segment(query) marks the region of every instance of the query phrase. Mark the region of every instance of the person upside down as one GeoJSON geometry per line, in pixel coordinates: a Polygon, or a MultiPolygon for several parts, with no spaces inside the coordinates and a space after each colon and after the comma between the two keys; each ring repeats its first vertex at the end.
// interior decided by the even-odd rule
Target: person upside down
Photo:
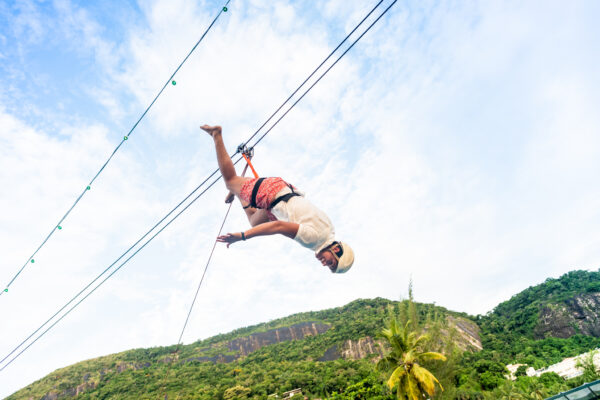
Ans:
{"type": "Polygon", "coordinates": [[[204,125],[200,127],[213,138],[215,146],[219,168],[228,190],[240,199],[252,228],[243,232],[226,234],[218,237],[216,241],[227,243],[227,247],[236,242],[260,236],[279,234],[283,235],[314,251],[317,259],[334,273],[346,273],[354,263],[354,253],[348,244],[335,240],[334,233],[334,228],[328,216],[306,199],[302,193],[279,177],[263,178],[249,178],[237,175],[234,165],[225,147],[220,126],[204,125]]]}

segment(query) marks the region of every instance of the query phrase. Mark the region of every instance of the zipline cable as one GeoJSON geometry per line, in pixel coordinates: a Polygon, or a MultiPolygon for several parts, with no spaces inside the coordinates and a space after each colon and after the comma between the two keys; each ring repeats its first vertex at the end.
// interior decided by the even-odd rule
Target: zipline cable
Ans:
{"type": "MultiPolygon", "coordinates": [[[[189,321],[189,319],[196,301],[200,289],[203,282],[209,265],[211,260],[218,241],[215,239],[214,243],[209,256],[199,283],[193,299],[192,303],[190,307],[184,324],[182,329],[177,343],[180,344],[186,327],[189,321]]],[[[226,214],[220,227],[217,237],[221,236],[221,233],[232,206],[233,202],[231,202],[228,207],[226,214]]]]}
{"type": "MultiPolygon", "coordinates": [[[[216,246],[218,242],[216,238],[221,236],[222,231],[231,209],[233,202],[230,202],[225,215],[214,242],[208,258],[203,272],[193,299],[191,304],[182,329],[178,339],[176,349],[172,354],[177,354],[182,344],[182,338],[185,330],[189,321],[191,314],[199,293],[200,289],[213,256],[216,246]]],[[[170,362],[168,368],[163,381],[167,380],[171,370],[173,362],[170,362]]],[[[168,399],[165,386],[163,384],[164,398],[168,399]]],[[[246,171],[247,165],[244,171],[246,171]]]]}
{"type": "MultiPolygon", "coordinates": [[[[221,234],[226,221],[228,216],[230,212],[233,202],[232,200],[229,204],[228,208],[218,232],[212,247],[210,254],[208,258],[202,275],[188,313],[177,343],[180,344],[186,327],[188,323],[192,310],[194,306],[201,286],[204,280],[208,267],[210,263],[217,244],[218,243],[217,239],[221,234]]],[[[241,175],[243,177],[244,177],[250,164],[246,164],[241,175]]],[[[238,159],[234,165],[238,163],[241,159],[238,159]]],[[[248,160],[244,155],[244,159],[248,160]]]]}
{"type": "Polygon", "coordinates": [[[31,334],[25,339],[6,356],[0,361],[1,364],[24,344],[72,303],[115,265],[150,234],[183,204],[209,180],[218,172],[218,169],[210,175],[172,209],[138,240],[132,245],[111,264],[97,276],[86,286],[78,293],[74,296],[52,316],[31,334]]]}
{"type": "MultiPolygon", "coordinates": [[[[221,176],[219,176],[205,189],[197,196],[182,210],[178,213],[164,226],[129,257],[117,268],[84,297],[80,300],[56,321],[16,355],[6,364],[0,369],[2,371],[53,327],[72,311],[92,293],[105,282],[147,245],[159,234],[185,211],[196,201],[219,180],[221,176]]],[[[375,23],[381,19],[398,0],[394,0],[384,11],[350,46],[317,80],[314,84],[309,87],[301,96],[271,127],[271,128],[256,141],[257,145],[281,120],[296,105],[331,69],[364,35],[375,23]]],[[[86,289],[84,289],[70,301],[58,312],[20,344],[8,355],[1,360],[0,364],[8,358],[40,330],[79,296],[86,289]]],[[[179,207],[213,176],[220,170],[217,169],[191,193],[162,219],[161,222],[163,221],[179,207]]],[[[116,261],[85,288],[91,287],[90,286],[130,251],[135,245],[128,250],[116,261]]],[[[154,229],[161,223],[157,224],[135,244],[140,242],[154,229]]],[[[234,166],[243,158],[241,157],[234,162],[234,166]]],[[[305,81],[299,86],[304,86],[305,81]]],[[[273,117],[272,115],[269,120],[273,117]]]]}
{"type": "Polygon", "coordinates": [[[334,63],[325,70],[321,75],[290,107],[264,134],[260,136],[258,140],[254,143],[252,147],[254,147],[263,140],[266,135],[285,117],[298,102],[302,100],[307,93],[324,77],[358,41],[380,20],[398,0],[394,0],[374,22],[369,25],[367,29],[340,55],[334,63]]]}
{"type": "Polygon", "coordinates": [[[56,231],[62,229],[62,223],[83,197],[86,192],[90,190],[93,183],[102,172],[123,144],[132,134],[135,129],[151,108],[168,85],[174,77],[198,46],[216,22],[222,13],[227,11],[227,6],[231,0],[228,0],[199,39],[187,55],[171,75],[155,97],[139,118],[117,146],[109,157],[68,210],[50,232],[38,247],[17,272],[10,281],[0,293],[0,296],[8,292],[9,288],[26,267],[35,260],[34,258],[39,251],[56,231]]]}
{"type": "Polygon", "coordinates": [[[259,132],[290,100],[309,80],[349,38],[364,22],[381,4],[385,0],[380,0],[369,12],[354,28],[338,45],[313,71],[297,88],[276,110],[251,136],[243,145],[246,146],[259,132]]]}
{"type": "MultiPolygon", "coordinates": [[[[24,340],[10,353],[1,360],[0,364],[3,362],[28,340],[52,320],[95,282],[99,279],[111,268],[118,262],[130,251],[146,237],[187,200],[208,181],[212,177],[220,170],[217,169],[187,196],[164,217],[158,222],[114,262],[110,265],[60,309],[28,337],[24,340]]],[[[355,32],[383,1],[381,0],[355,27],[325,59],[296,89],[254,133],[246,142],[247,143],[260,132],[260,131],[283,107],[306,83],[321,67],[342,44],[355,32]]],[[[236,153],[231,155],[232,158],[236,153]]],[[[275,126],[273,125],[270,130],[275,126]]]]}
{"type": "Polygon", "coordinates": [[[97,285],[59,318],[36,338],[19,352],[8,362],[0,368],[0,371],[2,371],[24,352],[42,337],[59,322],[71,312],[80,304],[99,288],[103,284],[143,249],[159,234],[176,219],[185,211],[208,190],[221,178],[218,177],[204,190],[176,215],[156,233],[149,239],[138,249],[97,285]]]}

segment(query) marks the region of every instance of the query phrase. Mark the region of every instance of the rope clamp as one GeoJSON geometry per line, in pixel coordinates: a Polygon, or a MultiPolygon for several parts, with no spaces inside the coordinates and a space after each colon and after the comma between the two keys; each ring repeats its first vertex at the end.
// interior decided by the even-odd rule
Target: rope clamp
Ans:
{"type": "Polygon", "coordinates": [[[247,145],[243,143],[239,145],[237,149],[237,152],[240,153],[248,158],[252,158],[254,155],[254,147],[247,147],[247,145]]]}

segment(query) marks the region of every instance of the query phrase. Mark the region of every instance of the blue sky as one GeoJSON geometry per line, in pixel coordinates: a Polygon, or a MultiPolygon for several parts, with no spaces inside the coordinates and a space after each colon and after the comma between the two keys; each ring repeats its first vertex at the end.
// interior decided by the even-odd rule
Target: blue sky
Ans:
{"type": "MultiPolygon", "coordinates": [[[[262,175],[280,175],[305,191],[311,200],[329,214],[341,239],[352,243],[358,259],[351,273],[334,277],[314,261],[314,255],[285,238],[258,239],[217,251],[184,338],[185,343],[293,313],[339,306],[360,297],[404,297],[412,276],[417,299],[473,314],[484,313],[522,289],[576,268],[597,269],[600,255],[597,172],[600,167],[600,103],[598,3],[582,1],[565,6],[559,2],[410,2],[399,3],[256,148],[255,165],[262,175]]],[[[204,123],[221,124],[230,150],[249,137],[373,6],[360,1],[282,2],[234,1],[164,93],[58,232],[0,301],[4,325],[0,347],[2,357],[125,250],[217,167],[212,142],[198,127],[204,123]]],[[[211,1],[103,2],[101,6],[85,2],[28,0],[0,4],[0,184],[2,188],[0,224],[0,284],[5,285],[84,188],[212,20],[223,4],[211,1]]],[[[5,396],[55,369],[81,360],[133,348],[175,343],[224,210],[225,189],[219,183],[96,293],[0,375],[0,396],[5,396]]],[[[243,212],[236,206],[225,229],[237,232],[247,226],[243,212]]]]}

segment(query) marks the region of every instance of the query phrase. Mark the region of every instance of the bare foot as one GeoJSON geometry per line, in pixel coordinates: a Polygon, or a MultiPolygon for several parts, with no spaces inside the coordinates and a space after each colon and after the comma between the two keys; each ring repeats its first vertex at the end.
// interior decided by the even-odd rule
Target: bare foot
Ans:
{"type": "Polygon", "coordinates": [[[215,125],[217,126],[210,126],[206,124],[200,127],[200,128],[205,131],[212,137],[214,138],[216,135],[220,135],[222,131],[221,126],[215,125]]]}

